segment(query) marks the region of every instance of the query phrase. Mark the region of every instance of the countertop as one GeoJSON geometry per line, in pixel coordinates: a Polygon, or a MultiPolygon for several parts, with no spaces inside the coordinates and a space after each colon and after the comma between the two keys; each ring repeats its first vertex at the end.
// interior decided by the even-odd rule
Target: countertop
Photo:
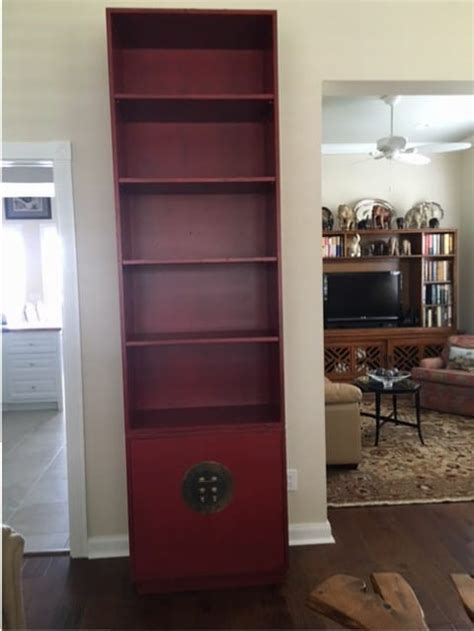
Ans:
{"type": "Polygon", "coordinates": [[[2,333],[15,332],[24,332],[47,331],[60,331],[63,327],[57,323],[49,322],[40,322],[30,323],[23,322],[19,323],[15,323],[4,325],[2,325],[2,333]]]}

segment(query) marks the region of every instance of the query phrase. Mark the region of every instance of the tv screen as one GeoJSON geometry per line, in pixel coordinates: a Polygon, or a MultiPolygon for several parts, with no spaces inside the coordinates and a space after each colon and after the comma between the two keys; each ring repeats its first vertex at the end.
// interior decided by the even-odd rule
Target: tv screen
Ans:
{"type": "Polygon", "coordinates": [[[365,272],[343,273],[329,273],[324,275],[324,307],[325,323],[330,324],[354,323],[356,327],[358,323],[379,321],[395,324],[399,319],[401,314],[401,276],[399,271],[391,272],[365,272]]]}

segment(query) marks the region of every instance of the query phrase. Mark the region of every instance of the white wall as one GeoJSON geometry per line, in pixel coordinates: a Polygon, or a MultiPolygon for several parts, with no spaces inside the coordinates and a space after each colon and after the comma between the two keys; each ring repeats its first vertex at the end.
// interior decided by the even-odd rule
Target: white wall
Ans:
{"type": "Polygon", "coordinates": [[[326,517],[320,235],[321,184],[320,179],[320,114],[323,80],[405,81],[472,80],[473,5],[469,2],[364,1],[242,0],[5,0],[3,10],[4,28],[4,139],[11,141],[68,140],[72,141],[83,359],[88,517],[89,535],[112,535],[126,532],[126,495],[118,296],[104,10],[106,6],[236,8],[276,8],[279,12],[279,55],[285,356],[289,466],[299,470],[299,492],[290,494],[290,521],[295,522],[322,522],[326,517]]]}
{"type": "MultiPolygon", "coordinates": [[[[8,238],[9,231],[13,230],[20,235],[23,246],[25,270],[24,302],[34,303],[45,301],[44,282],[45,271],[43,266],[42,247],[42,227],[56,225],[54,199],[52,199],[52,218],[48,220],[6,220],[4,210],[2,210],[2,229],[4,238],[8,238]]],[[[50,183],[53,190],[53,172],[51,168],[16,167],[2,168],[2,182],[14,183],[18,186],[14,196],[34,196],[38,194],[34,189],[35,183],[50,183]]],[[[11,286],[11,281],[15,274],[14,262],[5,257],[3,264],[5,277],[9,277],[10,282],[4,283],[3,306],[4,311],[8,311],[9,301],[8,290],[11,286]]],[[[23,319],[23,313],[11,314],[16,319],[23,319]]],[[[3,250],[4,257],[7,251],[3,250]]]]}
{"type": "Polygon", "coordinates": [[[460,167],[461,181],[461,216],[460,249],[460,328],[474,335],[474,148],[463,153],[460,167]]]}
{"type": "Polygon", "coordinates": [[[322,203],[336,213],[340,203],[352,205],[363,198],[380,198],[390,202],[395,209],[397,216],[402,217],[416,203],[425,200],[439,202],[445,211],[442,227],[459,228],[461,216],[461,199],[460,176],[462,153],[433,154],[431,163],[424,166],[415,166],[384,160],[374,160],[365,156],[343,155],[330,155],[322,157],[322,203]]]}

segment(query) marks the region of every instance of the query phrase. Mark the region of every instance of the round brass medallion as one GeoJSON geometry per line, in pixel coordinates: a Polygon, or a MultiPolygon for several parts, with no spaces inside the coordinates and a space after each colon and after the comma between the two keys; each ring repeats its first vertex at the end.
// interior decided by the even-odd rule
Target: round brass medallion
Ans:
{"type": "Polygon", "coordinates": [[[182,489],[183,501],[193,510],[203,514],[209,514],[221,511],[230,503],[233,493],[233,487],[232,476],[229,470],[223,465],[219,463],[210,461],[203,461],[190,468],[186,473],[183,480],[182,489]]]}

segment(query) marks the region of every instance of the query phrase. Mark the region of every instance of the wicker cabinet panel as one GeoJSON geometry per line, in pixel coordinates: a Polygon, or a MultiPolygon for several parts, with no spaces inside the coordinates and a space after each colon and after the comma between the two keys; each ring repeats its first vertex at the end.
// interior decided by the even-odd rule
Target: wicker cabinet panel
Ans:
{"type": "Polygon", "coordinates": [[[352,370],[351,345],[326,345],[324,355],[325,373],[329,378],[348,379],[352,378],[352,370]]]}
{"type": "Polygon", "coordinates": [[[437,343],[433,343],[431,344],[426,344],[423,348],[423,356],[424,358],[439,357],[441,354],[445,345],[437,343]]]}
{"type": "Polygon", "coordinates": [[[435,357],[440,356],[444,346],[438,342],[420,341],[421,342],[411,341],[408,343],[402,343],[391,340],[388,344],[388,362],[389,366],[397,368],[401,370],[410,370],[414,367],[419,366],[421,359],[428,357],[435,357]]]}
{"type": "Polygon", "coordinates": [[[336,380],[349,380],[354,379],[370,370],[380,367],[385,365],[386,345],[383,341],[379,342],[369,341],[358,341],[353,343],[328,345],[325,346],[325,375],[336,380]]]}
{"type": "Polygon", "coordinates": [[[447,340],[448,334],[427,332],[421,329],[416,332],[412,329],[408,335],[402,329],[375,332],[369,333],[356,331],[330,332],[325,336],[325,352],[324,356],[326,376],[335,381],[351,381],[371,370],[381,367],[395,367],[401,370],[409,370],[420,364],[421,359],[428,357],[436,357],[440,355],[447,340]]]}
{"type": "Polygon", "coordinates": [[[376,343],[372,342],[368,343],[361,342],[352,346],[352,350],[354,361],[354,376],[356,377],[367,373],[368,370],[373,370],[385,365],[385,360],[386,354],[385,350],[386,346],[384,342],[376,343]]]}

